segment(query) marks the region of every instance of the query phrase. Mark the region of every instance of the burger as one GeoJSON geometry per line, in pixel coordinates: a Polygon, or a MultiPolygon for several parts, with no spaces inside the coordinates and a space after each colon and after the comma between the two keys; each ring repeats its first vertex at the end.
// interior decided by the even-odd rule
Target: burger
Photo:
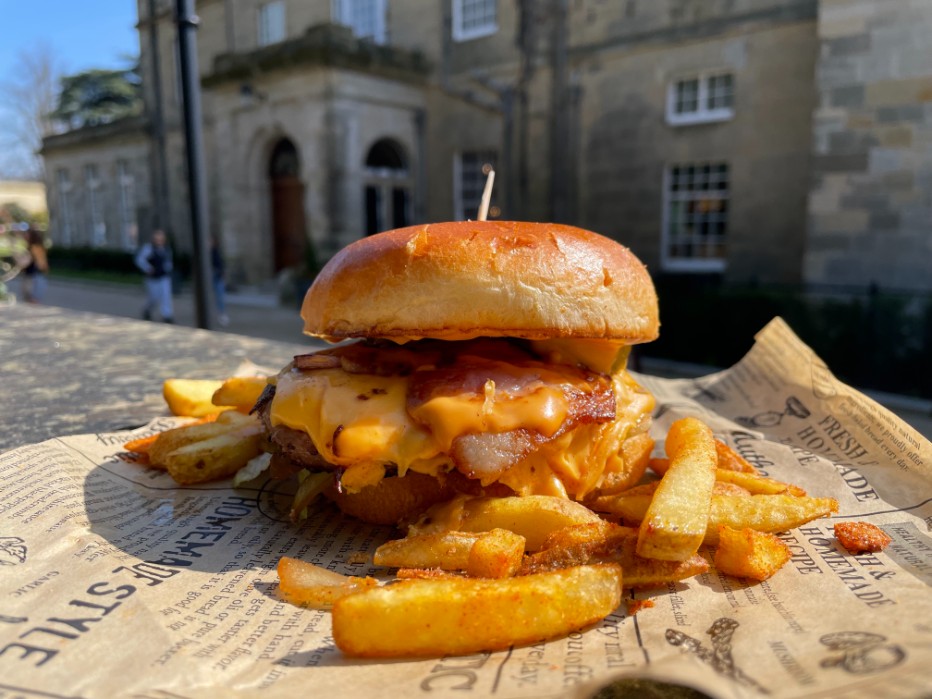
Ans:
{"type": "Polygon", "coordinates": [[[601,235],[575,227],[545,223],[472,221],[420,225],[385,232],[351,243],[328,262],[307,293],[301,309],[305,333],[335,346],[296,357],[275,379],[255,406],[265,424],[273,474],[325,474],[329,495],[343,511],[368,522],[396,524],[459,494],[495,496],[550,495],[580,501],[621,490],[641,479],[654,444],[648,433],[654,399],[626,371],[630,346],[656,339],[659,327],[657,296],[646,268],[626,247],[601,235]]]}

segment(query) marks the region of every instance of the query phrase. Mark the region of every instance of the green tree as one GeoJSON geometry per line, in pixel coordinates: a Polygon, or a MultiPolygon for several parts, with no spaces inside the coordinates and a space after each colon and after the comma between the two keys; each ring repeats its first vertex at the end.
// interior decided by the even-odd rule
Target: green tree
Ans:
{"type": "Polygon", "coordinates": [[[51,115],[55,120],[66,125],[71,129],[108,123],[118,119],[140,113],[141,109],[141,85],[135,67],[128,69],[107,70],[95,69],[64,77],[61,82],[61,89],[57,107],[51,115]]]}

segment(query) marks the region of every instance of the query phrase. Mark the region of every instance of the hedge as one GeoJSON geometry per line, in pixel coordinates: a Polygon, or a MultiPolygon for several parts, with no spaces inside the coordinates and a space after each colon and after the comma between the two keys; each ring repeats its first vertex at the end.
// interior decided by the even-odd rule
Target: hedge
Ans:
{"type": "Polygon", "coordinates": [[[708,280],[685,279],[681,277],[662,277],[655,279],[660,299],[661,331],[659,340],[640,349],[643,355],[724,367],[731,366],[751,348],[755,334],[775,316],[783,317],[800,338],[810,346],[840,379],[857,387],[932,398],[932,373],[928,366],[932,353],[932,296],[889,292],[877,288],[817,291],[800,289],[753,287],[727,287],[708,280]]]}

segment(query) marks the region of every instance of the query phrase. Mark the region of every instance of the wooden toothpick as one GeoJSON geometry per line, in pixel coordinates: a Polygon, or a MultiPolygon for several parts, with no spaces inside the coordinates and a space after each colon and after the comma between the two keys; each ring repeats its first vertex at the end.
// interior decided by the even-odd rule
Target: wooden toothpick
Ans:
{"type": "Polygon", "coordinates": [[[487,220],[491,197],[492,190],[494,181],[495,171],[490,169],[487,178],[481,200],[480,208],[479,208],[477,220],[482,221],[487,220]]]}

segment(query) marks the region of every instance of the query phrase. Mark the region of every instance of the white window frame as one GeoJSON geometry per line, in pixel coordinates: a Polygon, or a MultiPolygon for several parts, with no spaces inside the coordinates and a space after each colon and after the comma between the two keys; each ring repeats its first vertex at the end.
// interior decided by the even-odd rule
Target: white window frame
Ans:
{"type": "Polygon", "coordinates": [[[386,21],[387,5],[387,0],[333,0],[332,7],[334,22],[350,27],[358,38],[370,40],[377,44],[382,45],[387,42],[387,25],[386,21]],[[371,3],[374,14],[373,21],[374,30],[371,35],[363,33],[360,26],[355,22],[361,2],[371,3]]]}
{"type": "Polygon", "coordinates": [[[107,240],[106,235],[107,231],[102,208],[102,181],[96,164],[87,164],[84,168],[85,184],[87,189],[88,205],[88,216],[90,227],[89,243],[93,247],[105,247],[107,240]]]}
{"type": "MultiPolygon", "coordinates": [[[[498,154],[494,149],[475,149],[456,153],[453,162],[453,201],[454,205],[453,220],[462,221],[467,220],[467,216],[475,210],[474,216],[478,216],[478,209],[480,204],[483,187],[478,188],[479,193],[474,202],[465,200],[463,182],[464,170],[463,161],[465,156],[479,155],[486,156],[483,166],[489,163],[494,169],[498,154]]],[[[486,173],[482,173],[481,178],[484,187],[486,173]]],[[[489,218],[495,217],[490,213],[489,218]]],[[[493,201],[495,192],[493,189],[493,201]]]]}
{"type": "Polygon", "coordinates": [[[119,189],[119,203],[121,230],[121,236],[123,247],[128,250],[133,250],[138,244],[138,227],[135,212],[135,178],[127,160],[117,160],[117,181],[119,189]]]}
{"type": "Polygon", "coordinates": [[[59,168],[56,172],[56,182],[58,191],[59,205],[59,210],[58,233],[60,233],[60,241],[63,246],[70,246],[72,242],[73,232],[73,214],[71,198],[73,186],[70,177],[69,171],[65,168],[59,168]]]}
{"type": "Polygon", "coordinates": [[[728,201],[729,205],[726,221],[726,230],[723,241],[727,247],[728,236],[727,223],[731,215],[731,181],[732,171],[729,163],[725,161],[703,163],[678,163],[666,166],[663,176],[663,206],[661,218],[661,267],[664,271],[702,273],[720,273],[726,269],[726,257],[691,257],[675,256],[670,253],[673,243],[671,212],[671,204],[675,201],[687,201],[699,199],[718,199],[728,201]],[[728,187],[722,195],[716,190],[688,190],[684,192],[672,192],[672,168],[706,165],[725,165],[728,173],[728,187]]]}
{"type": "Polygon", "coordinates": [[[287,24],[285,4],[284,0],[271,0],[260,5],[257,11],[257,45],[261,47],[270,46],[284,41],[287,34],[287,24]]]}
{"type": "Polygon", "coordinates": [[[667,85],[666,118],[668,124],[676,126],[710,123],[731,120],[734,116],[735,76],[732,71],[723,69],[676,77],[667,85]],[[728,74],[731,78],[732,86],[731,90],[732,102],[731,106],[712,109],[708,106],[710,97],[710,83],[712,79],[728,74]],[[695,79],[698,83],[697,108],[695,112],[681,113],[676,112],[677,89],[680,84],[695,79]]]}
{"type": "Polygon", "coordinates": [[[464,17],[464,3],[468,0],[451,0],[452,4],[452,38],[456,41],[461,42],[481,38],[495,34],[498,30],[498,0],[477,0],[494,6],[495,16],[494,20],[483,25],[472,27],[467,29],[463,27],[464,17]]]}

